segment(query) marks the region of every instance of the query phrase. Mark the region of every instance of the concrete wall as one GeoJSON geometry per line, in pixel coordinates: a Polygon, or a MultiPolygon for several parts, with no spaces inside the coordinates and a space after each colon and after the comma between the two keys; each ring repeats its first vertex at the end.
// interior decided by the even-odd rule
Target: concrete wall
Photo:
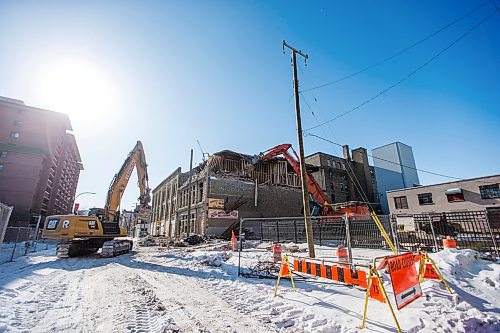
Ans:
{"type": "Polygon", "coordinates": [[[500,198],[486,199],[481,198],[479,186],[484,185],[500,183],[500,175],[491,176],[466,180],[426,186],[422,186],[411,188],[391,191],[387,192],[390,213],[398,214],[403,213],[419,213],[442,212],[484,210],[488,208],[500,208],[500,198]],[[449,202],[445,193],[448,189],[462,188],[465,201],[455,202],[449,202]],[[396,209],[394,199],[396,197],[401,197],[406,196],[408,204],[408,209],[396,209]],[[418,198],[418,194],[431,193],[433,202],[430,204],[420,204],[418,198]]]}

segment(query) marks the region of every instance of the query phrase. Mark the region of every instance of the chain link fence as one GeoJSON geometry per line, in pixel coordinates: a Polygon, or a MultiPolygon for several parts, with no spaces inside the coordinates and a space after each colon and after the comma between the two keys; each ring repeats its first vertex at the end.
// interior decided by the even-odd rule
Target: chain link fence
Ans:
{"type": "Polygon", "coordinates": [[[7,227],[5,233],[4,241],[1,247],[0,254],[0,264],[14,261],[18,258],[32,254],[42,250],[47,250],[56,245],[57,241],[51,240],[40,239],[41,229],[39,232],[38,238],[36,234],[37,228],[35,227],[7,227]]]}

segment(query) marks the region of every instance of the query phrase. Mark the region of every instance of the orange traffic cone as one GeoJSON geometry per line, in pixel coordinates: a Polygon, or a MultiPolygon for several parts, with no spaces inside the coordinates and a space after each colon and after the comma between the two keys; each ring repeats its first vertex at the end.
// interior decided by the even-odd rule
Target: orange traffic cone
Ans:
{"type": "Polygon", "coordinates": [[[233,229],[232,233],[231,242],[231,247],[232,251],[237,251],[238,243],[237,245],[237,240],[233,229]]]}
{"type": "Polygon", "coordinates": [[[456,249],[457,247],[456,241],[450,236],[447,236],[447,237],[443,239],[443,247],[445,248],[452,249],[456,249]]]}

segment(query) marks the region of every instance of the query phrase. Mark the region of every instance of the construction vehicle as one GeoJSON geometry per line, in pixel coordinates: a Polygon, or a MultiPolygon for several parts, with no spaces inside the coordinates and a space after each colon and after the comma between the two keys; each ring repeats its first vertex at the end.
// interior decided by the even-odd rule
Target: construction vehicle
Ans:
{"type": "Polygon", "coordinates": [[[70,215],[56,215],[47,217],[43,229],[42,238],[57,239],[62,240],[57,248],[57,257],[73,257],[81,255],[96,253],[101,248],[103,249],[101,255],[107,257],[125,253],[131,250],[133,244],[131,240],[114,238],[127,236],[127,229],[119,226],[119,211],[121,199],[135,166],[137,171],[138,179],[138,185],[140,190],[139,203],[135,213],[144,216],[150,214],[151,210],[149,204],[151,200],[148,182],[147,166],[142,143],[138,140],[135,147],[128,155],[119,171],[113,178],[108,190],[105,208],[91,208],[88,216],[70,215]]]}
{"type": "MultiPolygon", "coordinates": [[[[309,193],[312,198],[311,213],[312,217],[317,215],[326,216],[336,215],[338,216],[347,214],[350,215],[371,215],[367,205],[359,202],[350,202],[333,205],[329,203],[327,198],[318,182],[314,178],[313,176],[306,171],[306,186],[309,193]]],[[[299,159],[297,154],[290,144],[281,144],[266,151],[260,154],[254,162],[262,160],[266,160],[281,155],[285,158],[297,175],[301,175],[299,159]],[[289,149],[293,151],[294,157],[289,153],[289,149]]]]}
{"type": "MultiPolygon", "coordinates": [[[[312,215],[333,216],[340,216],[345,214],[356,217],[356,215],[371,216],[382,236],[394,254],[398,252],[375,212],[370,206],[365,195],[363,195],[367,203],[361,203],[351,202],[333,205],[329,203],[321,187],[311,174],[306,171],[306,186],[309,193],[312,197],[314,199],[312,207],[312,215]],[[317,214],[315,211],[315,206],[321,208],[317,214]]],[[[260,154],[256,160],[266,160],[281,155],[287,160],[297,175],[301,176],[300,168],[299,157],[290,144],[281,144],[260,154]],[[295,158],[287,151],[291,149],[295,156],[295,158]]]]}

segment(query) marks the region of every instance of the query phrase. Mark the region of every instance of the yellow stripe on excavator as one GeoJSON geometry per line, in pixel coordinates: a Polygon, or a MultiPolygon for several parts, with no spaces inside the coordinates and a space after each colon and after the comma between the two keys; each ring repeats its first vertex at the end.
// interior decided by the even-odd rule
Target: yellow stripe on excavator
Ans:
{"type": "Polygon", "coordinates": [[[383,226],[375,212],[372,210],[370,210],[370,214],[378,228],[386,242],[389,246],[394,254],[397,254],[398,252],[391,240],[389,236],[386,232],[383,226]]]}

